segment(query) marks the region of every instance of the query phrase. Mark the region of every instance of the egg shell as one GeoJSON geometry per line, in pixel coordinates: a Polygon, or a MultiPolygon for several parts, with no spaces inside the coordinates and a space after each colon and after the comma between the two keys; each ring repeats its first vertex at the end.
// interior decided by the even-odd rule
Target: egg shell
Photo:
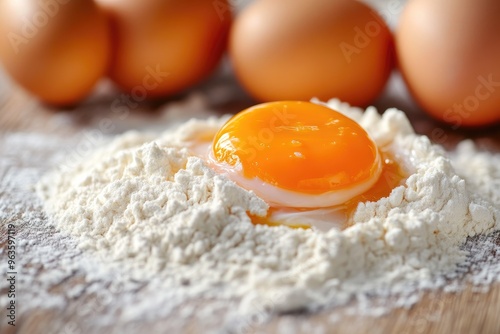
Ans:
{"type": "Polygon", "coordinates": [[[308,100],[315,96],[325,101],[335,96],[354,105],[367,105],[377,97],[384,87],[393,66],[393,41],[391,33],[382,18],[368,6],[358,1],[346,0],[311,0],[305,1],[259,0],[246,7],[235,21],[230,34],[230,55],[233,66],[239,80],[249,93],[258,101],[289,100],[308,100]]]}
{"type": "Polygon", "coordinates": [[[396,45],[399,67],[411,93],[419,105],[434,118],[448,123],[455,129],[462,126],[477,126],[488,125],[500,121],[500,19],[500,2],[496,0],[480,0],[476,1],[458,0],[452,2],[443,0],[412,0],[407,4],[401,17],[396,37],[396,45]]]}
{"type": "Polygon", "coordinates": [[[70,105],[78,102],[90,93],[95,84],[106,72],[110,55],[110,39],[109,26],[106,18],[92,0],[54,0],[50,1],[22,0],[2,0],[0,4],[0,57],[5,69],[20,85],[43,101],[55,105],[70,105]]]}
{"type": "Polygon", "coordinates": [[[97,0],[99,4],[108,14],[112,22],[113,30],[113,58],[109,73],[110,78],[123,90],[133,94],[140,90],[143,93],[136,93],[138,99],[166,97],[179,92],[201,81],[211,73],[219,62],[227,45],[227,36],[232,19],[231,12],[232,6],[225,0],[143,0],[139,1],[117,0],[97,0]]]}

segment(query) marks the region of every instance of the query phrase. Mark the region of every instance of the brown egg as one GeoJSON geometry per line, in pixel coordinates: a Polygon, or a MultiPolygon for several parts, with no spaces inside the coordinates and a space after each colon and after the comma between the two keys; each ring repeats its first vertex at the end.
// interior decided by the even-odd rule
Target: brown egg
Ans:
{"type": "Polygon", "coordinates": [[[480,126],[500,121],[500,0],[457,0],[453,1],[437,0],[414,0],[409,2],[402,15],[397,34],[397,51],[400,69],[414,98],[424,110],[437,119],[448,123],[455,128],[462,126],[480,126]]]}
{"type": "Polygon", "coordinates": [[[230,36],[230,54],[233,67],[240,82],[254,98],[261,101],[284,100],[307,100],[315,96],[324,100],[336,97],[356,105],[366,105],[375,99],[383,89],[392,68],[392,37],[388,28],[379,15],[364,4],[353,0],[310,0],[306,1],[259,0],[246,7],[235,21],[230,36]]]}
{"type": "Polygon", "coordinates": [[[24,88],[45,102],[57,105],[69,105],[80,101],[90,92],[97,81],[106,71],[110,54],[109,26],[104,15],[91,0],[50,0],[46,1],[26,0],[1,0],[0,5],[0,58],[7,72],[24,88]]]}
{"type": "Polygon", "coordinates": [[[181,91],[197,83],[209,75],[218,63],[225,49],[229,27],[231,23],[231,8],[227,0],[143,0],[139,1],[119,0],[99,0],[98,2],[109,14],[112,20],[114,35],[114,54],[109,74],[112,80],[122,89],[135,95],[138,99],[164,97],[181,91]]]}

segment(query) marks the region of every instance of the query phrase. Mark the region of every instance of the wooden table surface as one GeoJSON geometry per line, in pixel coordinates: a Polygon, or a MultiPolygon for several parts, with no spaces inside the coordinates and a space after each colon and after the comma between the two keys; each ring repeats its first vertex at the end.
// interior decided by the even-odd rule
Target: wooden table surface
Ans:
{"type": "MultiPolygon", "coordinates": [[[[486,293],[474,293],[471,287],[457,293],[432,292],[424,294],[422,300],[410,309],[398,309],[385,316],[377,317],[360,316],[343,314],[341,309],[313,314],[300,314],[276,316],[268,322],[252,327],[249,332],[268,333],[278,332],[284,328],[294,328],[297,332],[314,333],[314,328],[304,328],[303,323],[324,325],[322,333],[484,333],[500,334],[500,285],[496,284],[486,293]],[[332,325],[328,320],[334,314],[338,314],[340,319],[332,325]]],[[[0,140],[6,132],[56,132],[70,136],[78,130],[94,128],[100,118],[113,116],[109,111],[114,95],[102,94],[94,97],[72,110],[54,110],[37,102],[18,89],[3,86],[0,90],[0,140]],[[62,112],[69,121],[62,126],[55,126],[51,120],[62,112]]],[[[454,131],[434,122],[421,113],[400,91],[389,90],[376,104],[382,110],[387,106],[396,106],[408,111],[417,132],[429,134],[431,139],[451,149],[461,138],[473,138],[480,146],[493,150],[500,151],[500,132],[498,127],[479,131],[454,131]]],[[[43,309],[34,310],[18,315],[16,329],[6,325],[4,306],[2,304],[0,333],[55,333],[59,333],[62,325],[72,318],[66,312],[43,309]]],[[[121,124],[113,132],[120,133],[131,127],[140,128],[144,125],[157,122],[158,112],[166,104],[172,103],[186,96],[178,96],[169,101],[139,106],[132,113],[132,120],[121,124]]],[[[233,112],[254,103],[236,87],[233,93],[213,105],[212,109],[224,112],[233,112]]],[[[169,318],[143,321],[139,327],[141,333],[161,332],[166,333],[176,333],[181,329],[174,329],[169,326],[169,318]]],[[[184,331],[204,333],[207,329],[201,319],[195,318],[184,331]]],[[[200,91],[205,92],[229,79],[223,78],[198,87],[200,91]]],[[[0,201],[8,201],[9,186],[4,184],[0,188],[0,201]]],[[[5,232],[7,221],[3,221],[1,228],[0,246],[5,247],[5,232]]],[[[60,289],[71,288],[70,280],[61,284],[60,289]]],[[[29,223],[19,225],[21,229],[29,229],[29,223]]],[[[5,253],[1,253],[1,263],[6,262],[5,253]]],[[[84,320],[72,319],[78,322],[85,328],[84,320]]],[[[84,295],[70,302],[77,304],[84,295]]],[[[500,245],[500,233],[495,241],[500,245]]],[[[117,323],[115,330],[120,328],[121,324],[117,323]]],[[[103,332],[111,331],[111,328],[105,328],[103,332]]],[[[496,257],[500,263],[500,253],[496,257]]]]}

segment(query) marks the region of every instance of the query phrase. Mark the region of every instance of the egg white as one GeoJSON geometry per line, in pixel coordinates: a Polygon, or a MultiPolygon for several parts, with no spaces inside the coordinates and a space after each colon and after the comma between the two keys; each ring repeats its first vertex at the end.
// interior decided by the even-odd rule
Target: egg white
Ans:
{"type": "Polygon", "coordinates": [[[211,149],[211,143],[202,141],[188,141],[185,146],[195,155],[203,159],[214,171],[225,176],[243,188],[251,191],[274,208],[271,215],[266,218],[270,221],[290,226],[309,226],[315,229],[325,231],[333,228],[341,230],[348,219],[344,204],[351,199],[369,190],[378,180],[383,170],[381,154],[378,150],[374,164],[375,172],[369,179],[342,189],[327,192],[320,194],[308,194],[281,188],[268,183],[256,177],[251,179],[244,176],[241,164],[231,165],[216,160],[211,149]]]}

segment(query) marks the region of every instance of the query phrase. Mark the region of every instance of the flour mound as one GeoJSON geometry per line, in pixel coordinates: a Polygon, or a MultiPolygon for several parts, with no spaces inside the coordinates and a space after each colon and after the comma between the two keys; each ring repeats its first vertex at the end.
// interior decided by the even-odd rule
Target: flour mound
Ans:
{"type": "Polygon", "coordinates": [[[107,263],[116,263],[128,269],[131,278],[140,280],[160,276],[165,285],[194,296],[241,299],[239,311],[251,313],[260,307],[270,308],[275,312],[330,305],[342,305],[365,294],[382,296],[413,293],[417,289],[435,288],[443,284],[439,277],[452,274],[466,254],[459,249],[467,237],[491,232],[500,228],[500,197],[498,156],[481,156],[470,143],[463,143],[450,158],[440,147],[431,144],[427,137],[416,135],[404,113],[390,108],[381,117],[373,107],[363,111],[332,99],[327,105],[358,121],[370,134],[377,144],[388,148],[406,167],[410,174],[404,185],[395,188],[388,198],[359,204],[350,227],[342,231],[333,229],[328,232],[252,225],[247,213],[264,216],[269,206],[252,192],[242,189],[226,178],[215,173],[199,158],[191,156],[185,143],[197,136],[212,136],[227,119],[192,120],[173,130],[168,130],[158,137],[134,132],[125,134],[70,168],[58,170],[46,176],[38,186],[38,190],[56,227],[74,237],[83,248],[91,250],[107,263]]]}

